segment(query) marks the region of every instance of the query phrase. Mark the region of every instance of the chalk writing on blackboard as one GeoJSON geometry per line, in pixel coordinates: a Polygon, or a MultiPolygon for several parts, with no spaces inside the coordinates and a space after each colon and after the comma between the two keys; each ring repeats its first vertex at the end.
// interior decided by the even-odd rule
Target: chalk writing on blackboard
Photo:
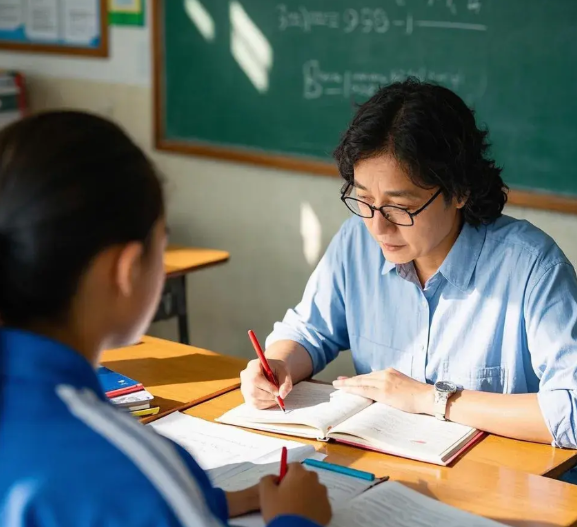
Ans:
{"type": "MultiPolygon", "coordinates": [[[[417,18],[408,10],[403,16],[393,15],[384,8],[347,8],[341,11],[329,11],[311,10],[304,6],[290,9],[286,4],[277,4],[278,28],[281,32],[297,30],[307,33],[323,28],[348,34],[358,33],[365,34],[384,34],[397,27],[403,28],[407,35],[412,35],[415,28],[473,31],[487,31],[487,25],[461,20],[444,20],[417,18]]],[[[481,10],[481,0],[467,0],[467,12],[478,16],[481,10]]],[[[449,13],[457,16],[457,7],[456,0],[444,0],[449,13]]],[[[405,7],[407,0],[395,0],[398,7],[405,7]]],[[[427,0],[429,6],[433,7],[438,0],[427,0]]]]}
{"type": "Polygon", "coordinates": [[[455,90],[462,86],[465,80],[463,75],[458,72],[436,71],[422,67],[405,69],[395,68],[381,72],[366,72],[349,70],[341,71],[326,71],[322,69],[319,60],[309,60],[303,66],[303,99],[310,100],[330,97],[353,98],[357,96],[361,98],[367,98],[371,96],[382,86],[412,76],[442,84],[455,90]]]}

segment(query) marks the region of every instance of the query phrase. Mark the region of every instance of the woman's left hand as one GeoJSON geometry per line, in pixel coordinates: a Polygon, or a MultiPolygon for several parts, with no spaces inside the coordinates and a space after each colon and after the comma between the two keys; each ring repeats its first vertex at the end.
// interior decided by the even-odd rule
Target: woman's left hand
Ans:
{"type": "Polygon", "coordinates": [[[434,386],[417,381],[392,368],[350,378],[340,377],[332,383],[334,387],[345,392],[362,396],[388,405],[409,413],[433,414],[434,398],[434,386]]]}

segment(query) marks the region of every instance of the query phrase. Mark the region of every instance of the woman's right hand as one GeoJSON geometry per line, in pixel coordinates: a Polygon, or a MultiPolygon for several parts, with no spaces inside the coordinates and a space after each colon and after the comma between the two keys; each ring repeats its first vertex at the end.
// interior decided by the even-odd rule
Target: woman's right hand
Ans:
{"type": "Polygon", "coordinates": [[[299,462],[288,465],[288,470],[286,475],[279,485],[277,476],[266,476],[261,481],[259,487],[261,512],[266,524],[278,516],[285,515],[297,515],[306,518],[324,526],[330,522],[332,515],[331,505],[329,501],[326,487],[319,482],[317,473],[306,470],[299,462]]]}
{"type": "Polygon", "coordinates": [[[266,359],[279,384],[278,390],[274,384],[268,381],[265,376],[260,361],[256,359],[249,362],[245,370],[241,371],[241,391],[246,403],[258,409],[265,409],[276,405],[275,396],[279,396],[284,399],[290,392],[293,386],[291,377],[286,364],[284,361],[273,359],[266,359]]]}

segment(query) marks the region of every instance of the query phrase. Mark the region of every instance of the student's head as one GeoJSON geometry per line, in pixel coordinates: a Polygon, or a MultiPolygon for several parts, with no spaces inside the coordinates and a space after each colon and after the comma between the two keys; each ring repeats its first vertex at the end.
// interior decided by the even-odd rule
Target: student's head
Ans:
{"type": "MultiPolygon", "coordinates": [[[[506,201],[506,188],[500,175],[501,171],[488,156],[487,132],[478,128],[472,110],[453,92],[440,86],[409,79],[383,88],[361,106],[334,153],[341,175],[346,181],[343,192],[375,207],[393,205],[415,213],[432,199],[425,209],[412,218],[398,209],[388,209],[392,220],[405,225],[401,226],[388,221],[377,211],[372,219],[365,217],[364,222],[372,235],[380,244],[386,259],[399,264],[425,257],[440,248],[447,239],[457,233],[463,221],[474,226],[493,222],[500,216],[506,201]]],[[[362,216],[370,215],[370,209],[357,202],[347,200],[362,216]]]]}
{"type": "Polygon", "coordinates": [[[15,123],[0,132],[0,318],[5,326],[34,330],[40,328],[56,332],[77,331],[76,338],[89,339],[102,346],[119,346],[139,337],[153,317],[164,281],[163,258],[165,235],[163,192],[157,172],[142,152],[117,126],[101,118],[80,112],[64,111],[36,115],[15,123]]]}

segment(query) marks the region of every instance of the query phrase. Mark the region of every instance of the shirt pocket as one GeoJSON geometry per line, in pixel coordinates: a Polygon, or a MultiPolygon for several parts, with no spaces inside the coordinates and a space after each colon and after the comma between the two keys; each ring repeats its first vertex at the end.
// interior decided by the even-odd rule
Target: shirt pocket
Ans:
{"type": "Polygon", "coordinates": [[[477,368],[473,368],[467,371],[460,368],[455,369],[446,365],[444,380],[452,381],[462,388],[469,390],[498,393],[508,393],[507,369],[500,366],[477,368]]]}
{"type": "Polygon", "coordinates": [[[393,368],[409,376],[411,375],[412,355],[410,351],[402,350],[378,343],[361,336],[351,335],[350,340],[352,356],[357,374],[364,374],[389,368],[393,368]]]}

